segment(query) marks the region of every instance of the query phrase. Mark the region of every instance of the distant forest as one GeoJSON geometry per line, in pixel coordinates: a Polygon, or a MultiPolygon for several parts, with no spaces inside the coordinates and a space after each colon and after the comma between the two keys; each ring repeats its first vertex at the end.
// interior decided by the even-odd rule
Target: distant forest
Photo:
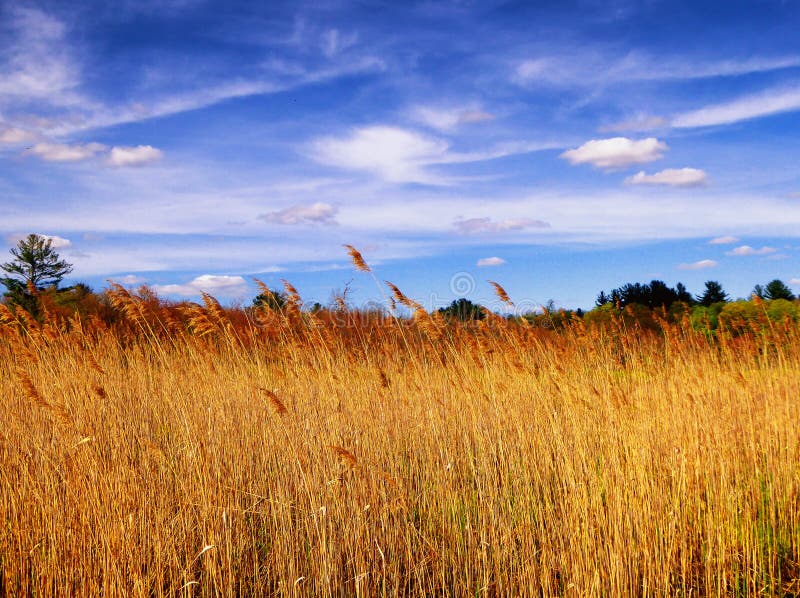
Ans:
{"type": "MultiPolygon", "coordinates": [[[[599,291],[593,310],[558,309],[551,303],[529,313],[502,315],[507,319],[519,319],[538,326],[556,328],[577,320],[600,325],[614,321],[637,325],[645,329],[657,329],[660,321],[676,322],[686,320],[694,327],[712,331],[723,325],[732,328],[746,326],[748,322],[766,319],[770,321],[800,321],[800,302],[785,282],[776,279],[755,286],[749,299],[733,300],[718,281],[707,280],[701,293],[693,296],[681,282],[672,288],[660,279],[646,283],[627,283],[608,291],[599,291]]],[[[117,285],[98,293],[83,283],[62,287],[61,282],[72,270],[72,265],[62,259],[45,236],[29,235],[10,250],[12,259],[0,266],[6,274],[0,282],[6,288],[2,301],[10,313],[22,310],[35,321],[45,314],[52,317],[90,316],[112,324],[116,319],[113,296],[123,288],[117,285]]],[[[247,315],[248,310],[261,309],[280,311],[291,309],[313,313],[353,310],[347,301],[347,289],[326,305],[315,303],[306,306],[290,283],[284,282],[284,289],[270,289],[260,283],[261,291],[248,306],[227,308],[247,315]]],[[[461,298],[434,312],[444,321],[479,321],[494,315],[485,307],[466,298],[461,298]]],[[[135,292],[140,300],[179,313],[194,303],[169,301],[158,297],[144,285],[135,292]]],[[[399,292],[402,303],[415,309],[424,309],[421,305],[405,298],[394,285],[388,285],[396,297],[399,292]]],[[[493,282],[503,303],[511,303],[500,286],[493,282]]],[[[390,298],[392,317],[398,317],[395,300],[390,298]]],[[[373,306],[364,312],[384,311],[373,306]]]]}

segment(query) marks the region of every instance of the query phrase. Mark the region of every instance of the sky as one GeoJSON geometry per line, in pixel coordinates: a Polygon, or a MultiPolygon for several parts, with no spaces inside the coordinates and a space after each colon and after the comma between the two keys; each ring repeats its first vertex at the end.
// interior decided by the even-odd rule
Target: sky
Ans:
{"type": "Polygon", "coordinates": [[[706,280],[718,280],[733,297],[747,297],[754,285],[779,277],[800,292],[800,4],[797,0],[654,1],[650,0],[351,2],[340,0],[273,2],[119,0],[115,2],[0,2],[0,251],[4,254],[29,232],[47,236],[75,269],[64,284],[83,281],[100,290],[111,280],[134,287],[145,283],[166,298],[195,300],[203,290],[228,303],[248,303],[257,292],[254,277],[274,288],[289,279],[307,301],[327,302],[333,292],[348,288],[355,304],[384,300],[386,279],[431,309],[460,297],[491,304],[491,279],[502,284],[521,309],[553,301],[557,306],[591,308],[598,291],[657,278],[699,294],[706,280]],[[374,269],[374,277],[353,270],[343,244],[355,245],[374,269]]]}

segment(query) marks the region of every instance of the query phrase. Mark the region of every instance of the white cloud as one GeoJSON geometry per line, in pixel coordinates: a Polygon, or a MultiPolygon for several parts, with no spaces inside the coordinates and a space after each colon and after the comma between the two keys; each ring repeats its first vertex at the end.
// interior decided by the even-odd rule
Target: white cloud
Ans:
{"type": "Polygon", "coordinates": [[[280,266],[274,265],[268,266],[260,266],[253,269],[254,274],[262,275],[265,274],[278,273],[286,271],[286,268],[280,266]]]}
{"type": "Polygon", "coordinates": [[[335,217],[339,209],[329,204],[321,202],[317,202],[308,206],[299,205],[261,215],[260,218],[266,221],[286,225],[291,225],[315,223],[324,224],[335,224],[335,217]]]}
{"type": "Polygon", "coordinates": [[[499,145],[482,152],[466,153],[451,152],[449,143],[442,139],[432,137],[413,131],[391,126],[377,125],[353,130],[347,137],[325,137],[314,140],[310,146],[311,157],[321,163],[350,170],[369,172],[390,183],[417,183],[440,186],[451,185],[460,179],[453,177],[447,177],[431,171],[430,167],[435,165],[468,163],[495,159],[507,156],[559,147],[552,143],[512,142],[499,145]]]}
{"type": "Polygon", "coordinates": [[[724,236],[716,237],[710,240],[707,244],[713,245],[717,245],[732,244],[737,242],[740,240],[737,237],[728,235],[729,236],[724,236]]]}
{"type": "Polygon", "coordinates": [[[108,107],[89,102],[84,103],[84,116],[73,121],[65,120],[54,128],[54,133],[64,134],[80,131],[151,119],[204,108],[229,100],[240,98],[278,93],[303,86],[336,79],[340,77],[360,73],[380,71],[385,68],[383,62],[373,57],[366,57],[356,60],[351,60],[326,68],[310,70],[300,67],[289,68],[286,72],[276,73],[264,72],[261,76],[248,80],[233,80],[207,86],[180,93],[160,96],[153,100],[143,101],[134,101],[125,105],[108,107]]]}
{"type": "Polygon", "coordinates": [[[4,54],[5,58],[0,64],[0,98],[10,101],[25,102],[32,99],[62,106],[75,104],[77,98],[73,91],[80,81],[80,73],[66,42],[66,28],[62,22],[36,9],[17,6],[10,9],[6,14],[11,16],[8,22],[11,31],[4,54]]]}
{"type": "Polygon", "coordinates": [[[107,162],[109,165],[117,167],[138,166],[148,164],[160,159],[164,156],[162,151],[149,145],[141,145],[133,147],[116,146],[111,149],[107,162]]]}
{"type": "Polygon", "coordinates": [[[710,259],[705,259],[696,262],[690,263],[684,263],[679,265],[677,269],[684,270],[700,270],[712,268],[718,266],[718,262],[710,259]]]}
{"type": "Polygon", "coordinates": [[[472,234],[491,233],[495,233],[511,231],[518,231],[533,228],[549,228],[550,226],[547,222],[526,218],[520,218],[508,219],[496,222],[487,217],[482,218],[473,218],[455,221],[453,225],[458,233],[467,235],[472,234]]]}
{"type": "Polygon", "coordinates": [[[389,126],[374,126],[355,130],[345,138],[330,137],[318,139],[312,143],[313,157],[321,163],[346,169],[372,172],[387,181],[397,183],[444,184],[443,179],[427,171],[426,165],[442,161],[449,148],[449,144],[443,140],[431,138],[411,131],[389,126]]]}
{"type": "Polygon", "coordinates": [[[143,284],[147,280],[142,277],[137,275],[129,274],[115,279],[115,282],[125,285],[136,285],[143,284]]]}
{"type": "Polygon", "coordinates": [[[39,136],[35,133],[24,129],[8,126],[4,128],[0,127],[0,144],[15,145],[35,141],[39,136]]]}
{"type": "Polygon", "coordinates": [[[600,132],[629,132],[648,131],[665,127],[668,123],[667,119],[657,116],[651,116],[644,114],[639,114],[627,120],[602,126],[599,129],[600,132]]]}
{"type": "Polygon", "coordinates": [[[566,151],[559,156],[574,164],[580,164],[589,163],[599,168],[608,169],[622,168],[635,164],[651,162],[660,159],[668,148],[665,143],[655,138],[650,138],[635,140],[624,137],[613,138],[589,141],[577,148],[566,151]]]}
{"type": "Polygon", "coordinates": [[[242,276],[215,275],[203,274],[184,284],[153,285],[153,289],[160,294],[170,295],[191,296],[199,295],[202,291],[212,295],[229,296],[238,296],[244,294],[248,288],[248,284],[242,276]]]}
{"type": "MultiPolygon", "coordinates": [[[[52,249],[61,249],[70,247],[72,244],[71,240],[59,236],[34,233],[39,237],[50,241],[52,249]]],[[[18,242],[27,238],[28,233],[13,233],[5,236],[6,242],[12,245],[16,245],[18,242]]]]}
{"type": "Polygon", "coordinates": [[[499,257],[490,257],[486,258],[482,258],[477,261],[476,265],[479,267],[489,267],[498,266],[506,263],[506,261],[499,257]]]}
{"type": "Polygon", "coordinates": [[[756,94],[744,96],[732,101],[708,106],[696,110],[683,113],[674,117],[671,123],[673,127],[684,128],[701,127],[728,124],[760,117],[791,111],[800,110],[800,88],[791,88],[787,89],[772,89],[756,94]]]}
{"type": "Polygon", "coordinates": [[[789,280],[789,284],[796,286],[800,285],[800,278],[792,278],[789,280]]]}
{"type": "Polygon", "coordinates": [[[68,239],[54,235],[50,235],[38,234],[38,236],[46,239],[51,242],[51,247],[55,249],[60,249],[70,247],[73,243],[68,239]]]}
{"type": "Polygon", "coordinates": [[[332,58],[348,48],[356,44],[358,40],[357,34],[342,34],[338,29],[330,29],[322,34],[321,41],[321,48],[325,57],[332,58]]]}
{"type": "Polygon", "coordinates": [[[788,56],[773,58],[758,57],[703,61],[682,56],[668,57],[663,55],[653,56],[639,52],[629,52],[623,55],[610,55],[605,52],[590,49],[577,55],[573,51],[562,55],[548,55],[522,61],[516,65],[513,77],[518,83],[525,85],[546,85],[560,87],[593,87],[623,82],[673,80],[687,80],[720,77],[729,77],[772,71],[800,66],[800,56],[788,56]]]}
{"type": "Polygon", "coordinates": [[[496,119],[495,115],[479,109],[475,109],[473,110],[466,110],[460,113],[460,123],[469,124],[484,122],[496,119]]]}
{"type": "Polygon", "coordinates": [[[450,132],[455,130],[461,125],[478,123],[493,120],[495,117],[491,114],[480,109],[472,108],[439,108],[427,106],[416,106],[411,111],[411,118],[417,122],[434,129],[445,132],[450,132]]]}
{"type": "Polygon", "coordinates": [[[749,256],[766,255],[774,253],[777,251],[774,247],[763,246],[759,250],[747,245],[742,245],[726,253],[726,255],[735,256],[749,256]]]}
{"type": "Polygon", "coordinates": [[[33,155],[45,161],[63,162],[78,161],[85,160],[93,157],[98,153],[106,149],[104,145],[98,143],[78,144],[72,145],[46,142],[42,142],[35,145],[23,153],[26,155],[33,155]]]}
{"type": "Polygon", "coordinates": [[[326,188],[349,183],[351,181],[347,179],[331,178],[317,177],[319,178],[291,180],[277,182],[269,186],[269,191],[273,193],[288,194],[317,193],[326,188]]]}
{"type": "Polygon", "coordinates": [[[694,187],[706,185],[707,179],[707,175],[703,170],[691,168],[683,168],[679,169],[666,169],[648,176],[643,170],[632,176],[625,179],[626,184],[664,185],[678,187],[694,187]]]}

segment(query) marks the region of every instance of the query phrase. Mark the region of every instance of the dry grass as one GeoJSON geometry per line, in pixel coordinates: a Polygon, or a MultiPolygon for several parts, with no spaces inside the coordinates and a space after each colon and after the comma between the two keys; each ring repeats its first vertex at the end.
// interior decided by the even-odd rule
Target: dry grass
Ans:
{"type": "Polygon", "coordinates": [[[145,300],[113,290],[129,325],[105,330],[87,323],[23,325],[6,313],[0,343],[0,594],[65,595],[507,596],[554,595],[778,595],[800,591],[800,336],[796,326],[775,327],[711,341],[683,326],[666,326],[661,335],[573,326],[559,335],[495,319],[477,326],[444,326],[437,318],[364,320],[357,314],[340,314],[346,326],[296,311],[260,314],[258,326],[235,326],[212,298],[188,312],[189,327],[170,322],[145,300]]]}

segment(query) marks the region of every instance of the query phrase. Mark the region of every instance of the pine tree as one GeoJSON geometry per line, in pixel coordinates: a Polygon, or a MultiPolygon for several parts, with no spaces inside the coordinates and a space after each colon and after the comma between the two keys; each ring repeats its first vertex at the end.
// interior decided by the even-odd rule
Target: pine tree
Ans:
{"type": "Polygon", "coordinates": [[[19,241],[16,246],[9,251],[14,258],[10,261],[0,266],[10,276],[0,277],[0,283],[6,287],[5,297],[12,303],[20,305],[32,314],[36,309],[36,293],[50,287],[57,288],[62,279],[73,270],[72,265],[62,259],[52,246],[52,240],[36,234],[30,234],[25,238],[19,241]]]}

